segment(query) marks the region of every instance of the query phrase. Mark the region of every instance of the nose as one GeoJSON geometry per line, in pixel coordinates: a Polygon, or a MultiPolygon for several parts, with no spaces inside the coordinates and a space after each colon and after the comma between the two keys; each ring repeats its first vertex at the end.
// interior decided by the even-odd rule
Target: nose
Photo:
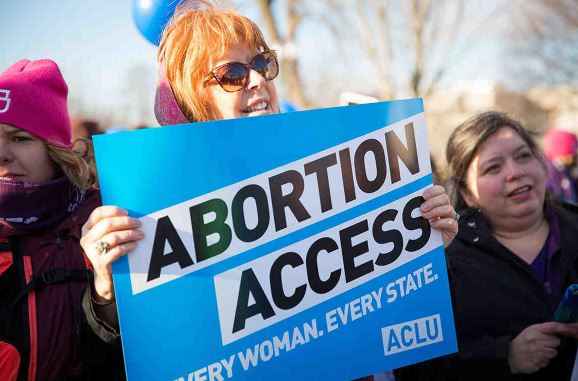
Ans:
{"type": "Polygon", "coordinates": [[[251,69],[249,74],[249,78],[247,86],[247,89],[251,90],[253,89],[257,89],[263,86],[266,81],[266,79],[259,73],[255,70],[251,69]]]}
{"type": "Polygon", "coordinates": [[[524,175],[524,168],[519,164],[514,161],[516,160],[507,160],[506,163],[506,172],[507,180],[511,181],[514,180],[518,179],[524,175]]]}

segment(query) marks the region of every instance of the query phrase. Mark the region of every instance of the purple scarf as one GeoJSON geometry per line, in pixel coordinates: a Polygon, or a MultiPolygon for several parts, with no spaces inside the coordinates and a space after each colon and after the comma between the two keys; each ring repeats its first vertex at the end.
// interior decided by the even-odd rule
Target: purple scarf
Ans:
{"type": "Polygon", "coordinates": [[[5,237],[23,234],[53,226],[61,222],[77,208],[84,198],[85,192],[76,187],[65,175],[55,180],[40,184],[34,184],[4,179],[0,179],[0,237],[5,237]]]}

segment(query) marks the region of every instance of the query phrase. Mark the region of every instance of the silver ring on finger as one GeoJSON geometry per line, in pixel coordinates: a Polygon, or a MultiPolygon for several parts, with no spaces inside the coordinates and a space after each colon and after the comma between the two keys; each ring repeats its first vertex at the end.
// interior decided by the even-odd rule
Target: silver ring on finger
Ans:
{"type": "Polygon", "coordinates": [[[100,255],[104,255],[105,254],[110,250],[110,246],[109,243],[106,242],[101,240],[102,241],[97,241],[95,244],[95,248],[96,252],[100,255]]]}

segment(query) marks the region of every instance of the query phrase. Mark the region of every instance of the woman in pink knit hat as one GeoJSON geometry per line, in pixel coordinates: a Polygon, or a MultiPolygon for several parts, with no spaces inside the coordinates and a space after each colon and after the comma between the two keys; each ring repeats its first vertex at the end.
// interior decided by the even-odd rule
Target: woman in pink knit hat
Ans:
{"type": "Polygon", "coordinates": [[[546,163],[548,172],[547,187],[550,196],[556,199],[576,204],[578,201],[578,186],[574,171],[576,170],[577,158],[578,139],[574,133],[559,129],[552,128],[547,131],[544,137],[543,144],[544,153],[547,159],[546,163]]]}
{"type": "Polygon", "coordinates": [[[93,187],[95,181],[92,168],[72,150],[70,122],[67,107],[67,86],[56,64],[50,60],[21,60],[0,74],[0,380],[89,380],[98,374],[90,369],[101,369],[113,348],[107,346],[90,330],[82,312],[81,300],[91,278],[90,265],[83,255],[79,242],[82,226],[89,214],[99,203],[98,194],[93,187]],[[85,356],[89,347],[96,348],[95,355],[85,356]]]}

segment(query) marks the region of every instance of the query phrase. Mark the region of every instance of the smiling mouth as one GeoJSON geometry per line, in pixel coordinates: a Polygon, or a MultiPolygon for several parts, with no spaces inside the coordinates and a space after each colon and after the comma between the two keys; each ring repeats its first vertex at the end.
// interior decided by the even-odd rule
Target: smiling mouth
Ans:
{"type": "Polygon", "coordinates": [[[532,190],[532,186],[528,185],[524,186],[517,188],[508,194],[507,196],[510,197],[526,193],[532,190]]]}
{"type": "Polygon", "coordinates": [[[24,175],[12,174],[3,174],[5,175],[0,175],[0,179],[7,180],[13,180],[23,176],[24,175]]]}
{"type": "Polygon", "coordinates": [[[242,110],[243,113],[249,113],[256,112],[265,111],[269,109],[269,102],[264,100],[257,102],[250,106],[245,109],[242,110]]]}

